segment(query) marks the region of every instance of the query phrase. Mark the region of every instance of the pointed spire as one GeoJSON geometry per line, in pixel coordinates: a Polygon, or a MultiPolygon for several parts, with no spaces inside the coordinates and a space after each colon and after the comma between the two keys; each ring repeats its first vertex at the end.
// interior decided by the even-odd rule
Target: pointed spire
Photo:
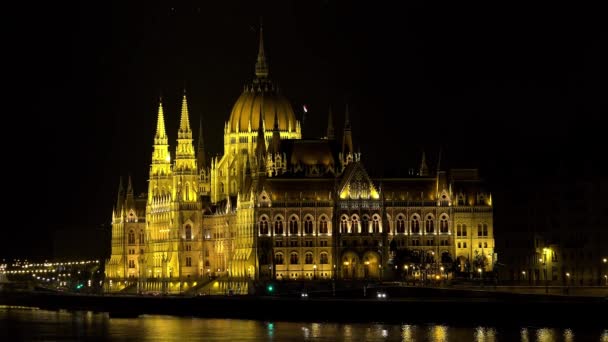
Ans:
{"type": "Polygon", "coordinates": [[[197,149],[197,164],[199,168],[199,173],[201,171],[200,170],[204,170],[207,168],[206,153],[205,155],[204,145],[203,128],[202,119],[202,115],[199,122],[199,133],[197,149]]]}
{"type": "Polygon", "coordinates": [[[428,176],[429,174],[428,168],[426,160],[425,152],[423,150],[422,155],[422,159],[420,169],[420,176],[428,176]]]}
{"type": "Polygon", "coordinates": [[[133,194],[133,190],[131,176],[130,174],[128,177],[128,180],[127,192],[128,196],[130,194],[132,195],[133,194]]]}
{"type": "Polygon", "coordinates": [[[269,72],[268,67],[266,61],[264,48],[263,35],[263,26],[261,21],[260,24],[260,29],[259,46],[259,50],[257,58],[257,62],[255,68],[255,73],[258,78],[267,78],[269,72]]]}
{"type": "Polygon", "coordinates": [[[328,140],[333,140],[335,139],[333,123],[333,116],[331,106],[329,108],[328,116],[327,131],[326,136],[328,140]]]}
{"type": "Polygon", "coordinates": [[[348,153],[352,153],[354,152],[353,148],[352,135],[350,122],[349,115],[349,111],[348,104],[346,104],[345,115],[345,119],[343,137],[342,152],[344,156],[348,153]]]}
{"type": "Polygon", "coordinates": [[[274,119],[274,123],[272,139],[270,149],[269,149],[271,153],[279,153],[280,139],[279,122],[277,112],[275,107],[274,119]]]}
{"type": "Polygon", "coordinates": [[[264,129],[263,120],[263,102],[262,100],[261,110],[260,110],[258,130],[257,135],[256,154],[258,165],[258,171],[262,171],[265,169],[265,165],[264,161],[266,156],[266,149],[264,129]]]}
{"type": "Polygon", "coordinates": [[[157,128],[155,138],[155,144],[158,145],[166,145],[168,140],[167,137],[165,125],[164,115],[162,103],[162,96],[159,101],[159,105],[157,117],[157,128]]]}
{"type": "Polygon", "coordinates": [[[124,198],[124,189],[122,175],[119,179],[119,184],[117,197],[116,210],[117,214],[119,214],[121,210],[123,204],[124,198]]]}
{"type": "Polygon", "coordinates": [[[184,133],[191,132],[189,120],[189,116],[187,100],[185,88],[184,90],[182,102],[181,116],[180,125],[180,130],[179,128],[180,133],[184,133]]]}

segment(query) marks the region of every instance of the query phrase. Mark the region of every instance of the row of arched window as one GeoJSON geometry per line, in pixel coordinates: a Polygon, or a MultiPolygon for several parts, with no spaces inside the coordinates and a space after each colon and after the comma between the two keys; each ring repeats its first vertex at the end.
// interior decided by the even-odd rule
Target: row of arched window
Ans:
{"type": "MultiPolygon", "coordinates": [[[[283,220],[282,216],[276,216],[273,223],[269,222],[268,217],[263,215],[258,223],[259,227],[259,231],[261,235],[268,235],[271,227],[274,231],[274,235],[285,235],[283,220]]],[[[288,223],[288,229],[289,235],[298,235],[300,234],[298,217],[294,216],[291,216],[288,223]]],[[[314,234],[314,222],[311,216],[306,216],[306,217],[303,223],[303,234],[310,235],[314,234]]],[[[318,234],[328,234],[329,231],[328,226],[328,221],[325,216],[321,216],[318,223],[318,234]]]]}
{"type": "MultiPolygon", "coordinates": [[[[289,260],[289,264],[295,265],[300,263],[299,256],[297,252],[291,252],[289,260]]],[[[274,264],[276,265],[283,265],[285,261],[283,253],[275,253],[274,264]]],[[[313,252],[306,252],[304,259],[304,264],[314,264],[313,252]]],[[[329,260],[328,253],[322,252],[319,256],[319,264],[328,264],[329,260]]]]}
{"type": "Polygon", "coordinates": [[[381,233],[381,224],[379,215],[373,215],[370,224],[370,218],[366,215],[363,216],[360,222],[358,215],[352,215],[349,220],[348,216],[342,215],[340,222],[340,233],[346,234],[351,233],[357,233],[361,232],[366,233],[381,233]]]}
{"type": "MultiPolygon", "coordinates": [[[[407,229],[407,222],[404,215],[399,214],[396,218],[395,224],[396,234],[402,234],[406,233],[407,229]]],[[[421,224],[419,215],[412,215],[410,222],[410,233],[415,234],[420,234],[420,226],[421,224]]],[[[427,215],[424,223],[425,234],[431,234],[435,233],[435,221],[432,215],[427,215]]],[[[439,233],[448,233],[449,229],[448,216],[444,214],[439,218],[439,233]]]]}

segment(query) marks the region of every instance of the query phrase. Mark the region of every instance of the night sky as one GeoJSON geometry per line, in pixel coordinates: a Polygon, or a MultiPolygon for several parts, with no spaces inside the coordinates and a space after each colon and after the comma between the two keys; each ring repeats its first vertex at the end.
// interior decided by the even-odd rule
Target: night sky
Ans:
{"type": "Polygon", "coordinates": [[[129,4],[85,1],[74,7],[57,8],[34,23],[26,39],[15,38],[15,62],[8,70],[18,88],[27,90],[26,110],[32,115],[18,115],[28,127],[35,126],[34,149],[15,139],[7,144],[13,152],[15,198],[20,213],[8,235],[1,238],[0,256],[50,254],[49,240],[54,230],[67,227],[86,229],[109,225],[119,177],[133,176],[136,193],[146,192],[159,95],[163,95],[170,145],[174,149],[183,88],[189,93],[191,123],[197,137],[199,117],[203,119],[206,149],[213,155],[222,153],[222,127],[244,85],[252,80],[257,51],[259,18],[263,16],[266,50],[272,80],[278,83],[301,119],[304,103],[309,109],[304,129],[304,137],[318,137],[324,133],[328,106],[333,107],[336,131],[340,140],[345,103],[349,103],[355,145],[360,147],[364,163],[373,175],[403,175],[409,167],[418,167],[421,152],[425,150],[433,170],[440,147],[443,151],[442,165],[457,167],[478,167],[495,192],[495,205],[509,206],[511,190],[523,181],[537,183],[560,170],[572,177],[583,176],[584,169],[605,177],[603,144],[608,131],[599,121],[608,113],[607,31],[599,8],[568,7],[474,6],[457,5],[432,7],[420,2],[390,2],[378,7],[377,2],[339,3],[332,1],[308,1],[178,2],[164,1],[158,4],[129,4]]]}

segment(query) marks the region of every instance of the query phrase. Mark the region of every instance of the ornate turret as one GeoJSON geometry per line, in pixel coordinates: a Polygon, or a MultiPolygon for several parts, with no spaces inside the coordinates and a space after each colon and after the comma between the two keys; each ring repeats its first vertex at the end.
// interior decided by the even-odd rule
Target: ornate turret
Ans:
{"type": "Polygon", "coordinates": [[[123,180],[121,176],[119,179],[119,184],[117,196],[116,209],[116,215],[120,215],[121,211],[124,202],[125,196],[124,191],[123,180]]]}
{"type": "Polygon", "coordinates": [[[271,143],[269,150],[269,153],[273,153],[272,154],[281,152],[280,151],[280,137],[279,124],[277,114],[275,110],[274,120],[273,133],[271,143]]]}
{"type": "Polygon", "coordinates": [[[261,123],[258,127],[257,133],[256,150],[256,157],[258,169],[259,172],[264,172],[265,170],[266,147],[264,130],[263,117],[262,111],[260,111],[260,117],[259,119],[261,123]]]}
{"type": "Polygon", "coordinates": [[[168,140],[166,132],[162,103],[162,99],[160,99],[157,117],[157,128],[154,140],[151,172],[151,176],[162,175],[166,175],[170,173],[170,158],[168,140]]]}
{"type": "Polygon", "coordinates": [[[194,153],[192,134],[189,121],[189,114],[186,94],[184,90],[182,102],[180,125],[178,132],[178,142],[176,152],[175,169],[179,172],[197,173],[196,161],[194,153]]]}

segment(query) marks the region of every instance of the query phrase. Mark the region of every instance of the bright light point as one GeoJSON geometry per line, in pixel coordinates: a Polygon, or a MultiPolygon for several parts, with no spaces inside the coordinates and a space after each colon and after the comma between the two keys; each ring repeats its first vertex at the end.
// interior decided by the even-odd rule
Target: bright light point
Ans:
{"type": "Polygon", "coordinates": [[[303,105],[303,110],[306,114],[308,111],[307,106],[305,105],[303,105]]]}

